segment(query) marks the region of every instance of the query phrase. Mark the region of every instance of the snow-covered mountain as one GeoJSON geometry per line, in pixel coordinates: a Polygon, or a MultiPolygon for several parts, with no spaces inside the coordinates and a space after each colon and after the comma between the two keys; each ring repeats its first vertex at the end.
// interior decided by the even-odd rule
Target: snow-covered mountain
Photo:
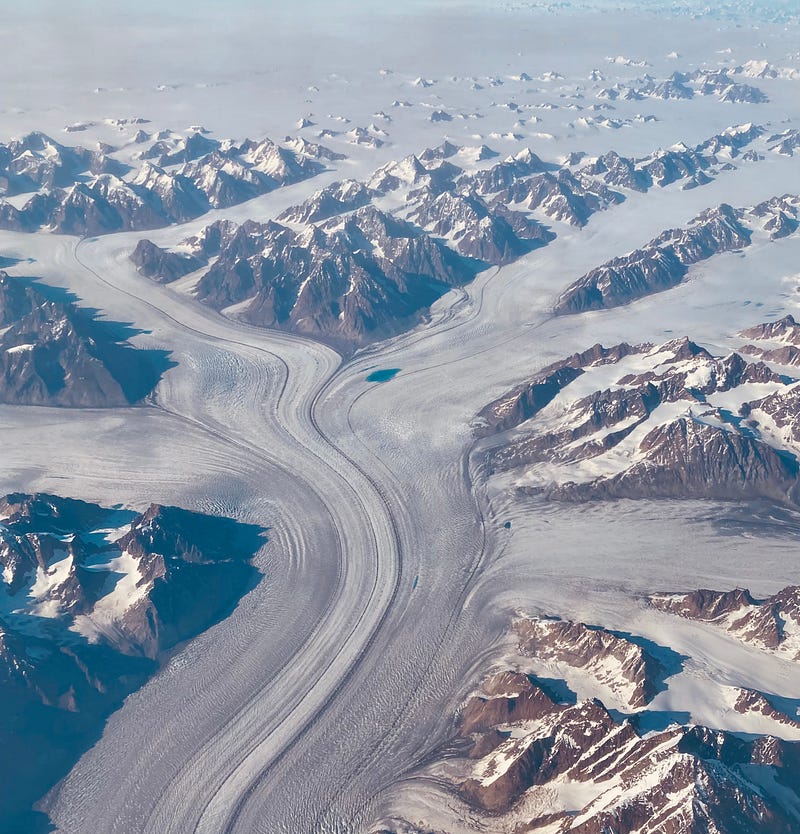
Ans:
{"type": "Polygon", "coordinates": [[[43,228],[59,233],[89,236],[119,231],[152,229],[193,219],[214,208],[226,208],[283,186],[313,177],[324,169],[319,159],[335,159],[339,156],[312,142],[284,148],[268,139],[219,142],[196,132],[185,136],[166,131],[156,134],[157,140],[139,152],[127,164],[114,157],[118,149],[108,146],[96,151],[65,147],[39,132],[0,146],[0,193],[6,196],[36,192],[20,207],[0,200],[0,229],[31,232],[43,228]]]}
{"type": "MultiPolygon", "coordinates": [[[[692,149],[682,146],[634,160],[610,152],[591,161],[578,154],[560,166],[545,163],[529,148],[468,173],[463,166],[473,152],[449,142],[383,165],[364,182],[350,179],[331,183],[278,215],[277,222],[241,224],[239,233],[226,221],[219,221],[194,240],[188,240],[172,251],[144,240],[131,256],[142,275],[165,283],[209,265],[196,287],[196,296],[220,310],[236,305],[236,315],[254,324],[292,330],[325,339],[348,350],[416,324],[446,289],[466,282],[482,267],[509,263],[556,239],[558,231],[545,225],[548,220],[583,227],[596,212],[610,209],[626,200],[625,191],[641,192],[678,183],[710,182],[719,157],[730,158],[762,135],[763,128],[750,124],[725,129],[692,149]],[[427,251],[421,263],[415,249],[427,251]]],[[[742,213],[724,206],[700,216],[691,230],[666,233],[623,265],[614,292],[627,298],[652,288],[668,287],[682,279],[689,263],[749,241],[749,228],[743,228],[742,213]],[[640,268],[649,257],[656,262],[640,268]]],[[[789,229],[797,207],[789,198],[755,207],[753,219],[766,229],[789,229]]],[[[599,306],[593,274],[565,292],[559,311],[599,306]]],[[[183,179],[206,194],[221,193],[221,180],[205,180],[192,166],[209,165],[207,156],[183,166],[183,179]]],[[[163,175],[152,169],[147,176],[157,190],[169,194],[168,205],[177,203],[163,175]]],[[[225,171],[219,151],[213,151],[213,172],[225,171]]],[[[492,154],[478,148],[479,161],[491,160],[492,154]]],[[[243,176],[235,177],[236,188],[249,188],[243,176]]],[[[256,151],[250,147],[245,157],[249,162],[256,151]]]]}
{"type": "Polygon", "coordinates": [[[656,99],[666,101],[687,101],[699,96],[712,96],[722,103],[737,103],[762,104],[769,101],[767,94],[758,87],[733,78],[731,74],[741,74],[750,78],[775,76],[752,74],[753,67],[749,66],[746,71],[743,67],[733,70],[726,68],[717,69],[701,68],[687,72],[675,71],[665,78],[657,78],[648,73],[632,81],[618,82],[610,87],[597,85],[596,97],[609,100],[635,101],[645,99],[656,99]]]}
{"type": "MultiPolygon", "coordinates": [[[[517,655],[507,655],[459,707],[455,740],[397,789],[396,812],[375,830],[385,834],[414,834],[471,830],[540,831],[549,834],[664,834],[743,834],[753,831],[788,834],[800,826],[799,742],[759,732],[744,735],[696,723],[682,713],[663,716],[651,702],[654,685],[664,672],[645,640],[566,620],[522,617],[514,622],[517,655]],[[624,704],[624,712],[609,707],[605,698],[579,698],[571,687],[575,673],[590,677],[594,690],[624,704]],[[425,803],[408,802],[414,796],[425,796],[425,803]]],[[[722,595],[704,591],[682,597],[663,595],[650,599],[653,606],[685,616],[707,613],[711,621],[754,605],[747,594],[722,595]]],[[[755,725],[764,718],[794,737],[800,722],[777,709],[765,692],[730,685],[726,691],[730,709],[755,725]]],[[[796,589],[788,589],[774,599],[796,595],[796,589]]],[[[690,658],[679,655],[678,673],[690,658]]],[[[668,647],[654,645],[652,651],[669,652],[668,647]]]]}
{"type": "Polygon", "coordinates": [[[793,808],[797,795],[792,776],[800,758],[800,745],[766,736],[747,742],[731,734],[694,725],[673,727],[650,735],[639,735],[631,722],[617,720],[596,700],[570,705],[544,701],[548,697],[523,675],[504,691],[470,703],[472,721],[483,703],[524,698],[537,708],[516,710],[521,715],[473,738],[477,757],[472,775],[459,786],[462,797],[486,811],[511,817],[533,830],[590,834],[654,834],[664,832],[691,834],[712,831],[728,834],[761,831],[789,834],[799,824],[793,808]]]}
{"type": "Polygon", "coordinates": [[[751,341],[741,348],[741,353],[760,359],[766,362],[784,366],[797,366],[800,362],[800,326],[790,314],[779,320],[746,329],[739,335],[751,341]]]}
{"type": "Polygon", "coordinates": [[[657,594],[650,597],[649,602],[655,608],[687,619],[709,623],[724,630],[744,642],[793,661],[800,660],[800,587],[787,587],[767,599],[755,600],[747,590],[739,589],[723,592],[708,590],[699,590],[686,593],[657,594]]]}
{"type": "Polygon", "coordinates": [[[646,647],[625,636],[602,628],[555,618],[527,618],[519,618],[514,624],[521,653],[547,664],[561,665],[581,670],[593,678],[598,684],[607,688],[619,702],[629,709],[641,708],[651,700],[665,671],[658,659],[649,653],[646,647]]]}
{"type": "Polygon", "coordinates": [[[791,234],[797,229],[800,212],[800,197],[786,195],[773,198],[749,209],[735,209],[725,203],[702,212],[684,228],[667,230],[642,248],[597,267],[574,282],[560,297],[554,308],[558,315],[623,305],[647,295],[668,289],[683,281],[692,265],[720,253],[739,250],[751,244],[754,233],[774,239],[791,234]]]}
{"type": "Polygon", "coordinates": [[[13,772],[6,770],[0,792],[5,813],[24,810],[72,763],[84,746],[94,739],[108,713],[155,671],[165,651],[224,617],[258,574],[249,561],[263,541],[260,529],[172,507],[152,505],[141,515],[53,495],[15,493],[0,498],[0,695],[5,711],[0,740],[6,755],[16,763],[13,772]]]}
{"type": "Polygon", "coordinates": [[[291,207],[280,214],[277,219],[284,222],[301,225],[320,222],[336,215],[351,211],[368,205],[372,200],[373,192],[361,183],[353,180],[347,180],[334,183],[315,193],[299,206],[291,207]]]}
{"type": "Polygon", "coordinates": [[[684,337],[658,346],[621,344],[608,349],[599,345],[547,367],[538,376],[495,401],[483,411],[477,425],[481,434],[500,433],[489,441],[488,462],[494,471],[513,472],[515,482],[525,490],[543,492],[557,499],[576,500],[622,497],[727,498],[761,497],[795,504],[798,499],[798,381],[760,361],[751,362],[735,351],[719,358],[684,337]]]}
{"type": "MultiPolygon", "coordinates": [[[[420,314],[451,287],[469,281],[476,268],[444,244],[403,220],[369,206],[321,226],[308,226],[297,232],[278,223],[215,224],[194,241],[191,256],[196,259],[216,258],[196,285],[197,297],[219,309],[246,302],[238,311],[240,318],[259,325],[294,330],[331,340],[342,346],[355,345],[392,334],[420,314]]],[[[138,248],[139,271],[164,280],[161,266],[180,262],[157,248],[138,248]]]]}
{"type": "Polygon", "coordinates": [[[137,349],[122,340],[125,328],[104,322],[70,302],[53,299],[44,286],[0,272],[0,402],[27,405],[50,405],[76,407],[114,407],[130,405],[148,394],[170,364],[163,352],[137,349]]]}

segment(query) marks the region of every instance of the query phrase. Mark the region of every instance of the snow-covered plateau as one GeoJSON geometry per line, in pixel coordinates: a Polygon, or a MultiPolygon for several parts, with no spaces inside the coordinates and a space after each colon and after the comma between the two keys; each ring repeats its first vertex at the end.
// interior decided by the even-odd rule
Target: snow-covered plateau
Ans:
{"type": "Polygon", "coordinates": [[[4,11],[4,97],[0,107],[0,702],[13,759],[0,753],[0,827],[14,834],[307,834],[513,832],[787,834],[800,831],[800,557],[800,23],[794,4],[782,0],[509,2],[291,3],[54,4],[38,0],[4,11]]]}

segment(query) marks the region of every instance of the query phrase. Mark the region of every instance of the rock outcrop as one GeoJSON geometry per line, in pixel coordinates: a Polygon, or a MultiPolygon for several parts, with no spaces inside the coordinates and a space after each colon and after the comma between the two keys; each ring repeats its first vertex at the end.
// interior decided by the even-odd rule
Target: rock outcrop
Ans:
{"type": "Polygon", "coordinates": [[[121,340],[122,327],[98,320],[94,315],[77,307],[73,302],[52,299],[46,287],[0,272],[0,402],[24,405],[45,405],[75,407],[112,407],[127,406],[140,400],[151,391],[170,364],[164,352],[136,349],[121,340]]]}
{"type": "Polygon", "coordinates": [[[31,192],[32,196],[19,208],[6,201],[0,201],[0,229],[31,232],[43,228],[68,235],[91,236],[119,231],[152,229],[193,219],[214,208],[228,207],[283,186],[312,177],[324,169],[318,159],[325,157],[323,146],[284,148],[269,140],[236,142],[212,140],[198,131],[183,137],[164,130],[156,141],[139,152],[140,168],[133,170],[113,157],[114,148],[94,151],[63,146],[40,132],[0,146],[0,194],[9,196],[31,192]]]}
{"type": "Polygon", "coordinates": [[[613,693],[625,707],[633,710],[645,706],[657,692],[657,687],[665,671],[657,659],[644,647],[630,638],[599,627],[569,620],[522,618],[515,622],[514,628],[518,638],[520,652],[524,655],[582,670],[613,693]]]}
{"type": "Polygon", "coordinates": [[[15,493],[0,498],[0,556],[2,613],[0,617],[0,697],[4,710],[0,746],[15,768],[6,770],[0,788],[0,803],[8,826],[64,774],[86,746],[96,738],[108,714],[155,672],[165,651],[226,616],[259,575],[250,560],[263,542],[260,528],[176,508],[152,505],[141,515],[51,495],[15,493]]]}
{"type": "Polygon", "coordinates": [[[184,276],[201,268],[204,264],[204,260],[187,253],[172,252],[159,247],[148,239],[141,239],[130,257],[139,272],[144,276],[160,283],[170,283],[184,276]]]}
{"type": "Polygon", "coordinates": [[[648,601],[655,608],[687,619],[710,623],[728,632],[739,640],[793,661],[800,660],[800,586],[790,586],[763,600],[755,600],[747,590],[737,589],[725,592],[709,590],[698,590],[683,594],[660,594],[651,596],[648,601]]]}
{"type": "Polygon", "coordinates": [[[786,366],[800,366],[800,326],[790,314],[779,320],[766,323],[745,330],[739,335],[756,343],[745,344],[741,349],[742,353],[759,358],[764,361],[786,366]]]}
{"type": "Polygon", "coordinates": [[[340,214],[362,208],[370,203],[374,192],[355,180],[346,180],[342,182],[334,183],[315,193],[299,206],[291,207],[280,214],[277,219],[283,222],[302,225],[319,222],[340,214]]]}
{"type": "Polygon", "coordinates": [[[748,361],[736,352],[718,358],[688,339],[679,339],[659,346],[622,344],[608,349],[599,345],[547,367],[539,375],[485,407],[476,422],[476,433],[486,438],[487,460],[492,471],[517,471],[525,488],[561,500],[662,497],[746,500],[758,497],[785,503],[797,502],[800,446],[800,385],[761,362],[748,361]]]}
{"type": "MultiPolygon", "coordinates": [[[[734,725],[760,729],[746,734],[702,725],[685,713],[673,713],[666,728],[663,714],[638,683],[660,674],[646,654],[638,651],[641,639],[568,620],[523,617],[515,622],[520,654],[508,657],[468,697],[457,714],[456,737],[446,746],[447,755],[416,773],[392,810],[403,810],[378,830],[398,834],[462,831],[456,820],[468,820],[476,829],[581,834],[746,834],[753,831],[790,834],[800,825],[799,742],[763,734],[764,721],[796,738],[800,722],[778,709],[767,694],[746,687],[708,683],[712,698],[719,697],[718,716],[737,714],[734,725]],[[607,689],[635,697],[635,713],[626,715],[608,709],[601,699],[578,699],[571,690],[563,666],[602,680],[607,689]]],[[[669,597],[677,611],[716,619],[754,605],[748,592],[719,593],[703,591],[682,597],[669,597]]]]}
{"type": "Polygon", "coordinates": [[[617,722],[597,701],[570,705],[554,704],[537,719],[502,724],[505,730],[519,728],[475,763],[472,775],[458,789],[467,802],[493,814],[513,812],[521,825],[577,834],[657,834],[699,834],[712,831],[728,834],[763,831],[787,834],[796,830],[797,822],[781,784],[772,791],[762,789],[763,780],[770,781],[776,765],[787,781],[800,760],[800,745],[766,737],[750,741],[695,725],[675,728],[641,737],[630,722],[617,722]],[[549,811],[537,817],[521,801],[524,796],[550,796],[549,811]],[[567,789],[568,785],[583,786],[577,805],[567,789]]]}
{"type": "Polygon", "coordinates": [[[434,236],[447,238],[461,255],[489,264],[500,265],[512,262],[528,252],[553,240],[555,235],[524,214],[506,209],[502,204],[489,205],[475,193],[455,193],[447,191],[439,194],[428,192],[423,196],[418,194],[408,218],[434,236]]]}
{"type": "Polygon", "coordinates": [[[666,231],[644,247],[622,257],[616,258],[582,276],[561,295],[555,306],[556,314],[567,314],[620,306],[642,297],[668,289],[683,281],[692,265],[718,254],[750,246],[753,231],[747,223],[755,216],[743,210],[735,210],[726,203],[697,215],[687,228],[666,231]]]}
{"type": "Polygon", "coordinates": [[[206,229],[192,244],[194,258],[217,258],[197,282],[196,293],[199,299],[220,310],[239,303],[238,316],[250,323],[308,334],[329,341],[345,349],[394,334],[423,315],[429,306],[449,289],[473,278],[476,266],[416,226],[368,206],[319,226],[308,226],[298,232],[275,222],[259,224],[248,221],[240,226],[222,222],[206,229]]]}

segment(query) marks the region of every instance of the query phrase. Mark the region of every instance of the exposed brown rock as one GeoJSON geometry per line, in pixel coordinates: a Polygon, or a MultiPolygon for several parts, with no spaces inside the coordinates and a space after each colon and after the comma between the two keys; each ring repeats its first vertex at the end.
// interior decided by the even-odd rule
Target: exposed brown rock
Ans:
{"type": "MultiPolygon", "coordinates": [[[[667,230],[640,249],[607,262],[579,278],[560,296],[555,307],[556,314],[568,314],[623,305],[642,297],[671,288],[683,280],[691,265],[720,253],[739,249],[750,245],[752,234],[751,221],[763,217],[762,205],[753,209],[735,209],[725,203],[698,215],[685,228],[667,230]]],[[[777,206],[768,206],[764,211],[771,211],[774,216],[772,234],[788,234],[796,230],[797,224],[791,225],[788,217],[782,224],[777,216],[785,211],[777,206]]],[[[798,210],[796,204],[787,202],[786,211],[792,212],[792,219],[796,220],[798,210]]]]}
{"type": "Polygon", "coordinates": [[[225,616],[258,575],[249,560],[262,543],[261,528],[154,504],[142,515],[112,511],[92,504],[51,495],[15,493],[0,498],[0,596],[7,598],[0,621],[0,697],[5,715],[0,730],[0,750],[15,767],[7,769],[0,784],[0,803],[5,817],[25,811],[67,771],[86,746],[95,740],[108,714],[153,673],[166,650],[225,616]],[[120,513],[128,519],[129,533],[109,542],[106,531],[120,526],[120,513]]]}
{"type": "Polygon", "coordinates": [[[765,694],[751,689],[739,689],[738,694],[733,706],[734,710],[745,715],[752,714],[758,714],[789,727],[800,728],[800,720],[793,718],[775,707],[765,694]]]}
{"type": "Polygon", "coordinates": [[[505,672],[495,675],[483,684],[480,694],[474,696],[468,700],[461,714],[459,723],[461,735],[484,732],[512,722],[538,719],[557,708],[554,702],[540,687],[533,684],[528,676],[518,673],[505,672]]]}
{"type": "Polygon", "coordinates": [[[475,432],[485,438],[516,428],[508,437],[485,443],[487,463],[494,472],[531,469],[523,489],[558,500],[580,501],[623,498],[709,498],[727,500],[767,499],[789,504],[798,501],[800,430],[800,386],[771,369],[766,363],[749,361],[735,351],[718,358],[686,337],[660,345],[596,347],[548,366],[540,375],[487,405],[479,414],[475,432]],[[593,392],[586,378],[602,365],[621,365],[617,378],[596,371],[603,385],[593,392]],[[740,405],[715,405],[715,394],[742,391],[740,405]],[[751,386],[760,385],[773,392],[754,400],[751,386]],[[762,424],[780,430],[782,435],[761,428],[762,424]],[[586,465],[597,460],[601,466],[586,465]]]}
{"type": "Polygon", "coordinates": [[[738,589],[727,592],[702,590],[683,594],[659,594],[650,597],[650,605],[685,618],[712,623],[723,628],[738,638],[765,650],[776,652],[794,660],[800,660],[800,586],[789,586],[774,595],[763,600],[754,600],[748,591],[738,589]]]}
{"type": "Polygon", "coordinates": [[[765,323],[741,331],[740,335],[745,339],[766,340],[783,341],[791,345],[800,346],[800,326],[790,314],[779,320],[765,323]]]}
{"type": "Polygon", "coordinates": [[[519,640],[519,647],[522,653],[540,660],[553,661],[584,670],[612,691],[630,708],[640,708],[650,701],[657,690],[656,685],[665,671],[660,663],[640,645],[627,638],[602,628],[568,620],[523,618],[515,621],[514,628],[519,640]]]}
{"type": "Polygon", "coordinates": [[[521,384],[505,395],[486,406],[478,415],[482,424],[475,430],[480,435],[502,432],[519,425],[534,416],[554,399],[563,388],[582,374],[585,368],[600,365],[617,362],[626,356],[648,350],[650,345],[631,346],[625,343],[607,348],[598,343],[581,353],[576,353],[545,368],[531,381],[521,384]]]}
{"type": "Polygon", "coordinates": [[[43,405],[73,407],[108,407],[127,406],[141,399],[152,390],[169,363],[162,352],[138,350],[121,340],[114,332],[114,328],[70,302],[49,299],[46,287],[0,272],[0,326],[0,371],[0,402],[24,405],[43,405]]]}

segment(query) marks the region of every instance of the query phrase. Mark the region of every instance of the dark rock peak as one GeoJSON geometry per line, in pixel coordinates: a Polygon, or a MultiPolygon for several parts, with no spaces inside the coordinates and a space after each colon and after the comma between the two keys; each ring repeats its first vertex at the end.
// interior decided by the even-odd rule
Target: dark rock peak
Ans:
{"type": "Polygon", "coordinates": [[[4,325],[0,340],[0,401],[23,405],[47,405],[81,407],[112,407],[129,405],[141,399],[151,391],[170,364],[163,352],[137,350],[122,340],[123,327],[98,320],[92,313],[80,309],[71,301],[51,301],[46,287],[0,273],[0,320],[4,325]]]}
{"type": "Polygon", "coordinates": [[[612,497],[644,497],[701,498],[743,500],[757,496],[782,502],[789,501],[798,475],[796,459],[784,456],[766,443],[751,437],[681,416],[675,421],[654,427],[638,445],[643,459],[612,479],[581,485],[565,485],[557,494],[570,499],[612,497]]]}
{"type": "Polygon", "coordinates": [[[166,145],[162,151],[147,154],[151,158],[158,158],[158,163],[161,167],[183,163],[200,158],[217,150],[221,143],[198,132],[192,132],[185,138],[180,139],[173,147],[166,145]]]}
{"type": "Polygon", "coordinates": [[[745,345],[740,350],[742,353],[758,357],[764,361],[786,366],[800,366],[800,347],[791,344],[781,347],[772,349],[760,347],[755,345],[745,345]]]}
{"type": "Polygon", "coordinates": [[[686,227],[667,230],[642,248],[624,256],[613,259],[591,271],[572,284],[558,299],[554,310],[558,315],[619,306],[650,294],[668,289],[681,282],[687,274],[689,266],[723,252],[733,251],[750,246],[753,231],[744,223],[751,213],[722,204],[698,214],[686,227]]]}
{"type": "Polygon", "coordinates": [[[0,731],[0,746],[14,764],[0,783],[0,801],[5,821],[26,810],[67,772],[84,748],[95,741],[109,713],[155,672],[165,650],[209,627],[227,614],[259,576],[249,561],[263,543],[262,528],[179,509],[153,505],[142,515],[51,495],[15,493],[0,498],[0,564],[3,580],[0,596],[9,595],[14,599],[0,620],[0,696],[6,713],[0,731]],[[130,532],[115,539],[112,531],[126,525],[130,532]]]}
{"type": "Polygon", "coordinates": [[[794,660],[800,659],[800,586],[788,586],[772,596],[758,601],[746,589],[737,589],[727,592],[700,590],[682,594],[657,594],[649,598],[650,605],[660,610],[688,619],[711,623],[723,628],[739,639],[767,651],[774,652],[794,660]]]}
{"type": "Polygon", "coordinates": [[[553,400],[566,386],[580,376],[586,368],[616,362],[632,354],[645,353],[652,349],[652,345],[629,346],[626,342],[607,349],[597,342],[593,347],[547,366],[535,378],[516,387],[507,394],[491,403],[479,413],[477,433],[481,435],[503,432],[516,427],[533,417],[553,400]]]}
{"type": "Polygon", "coordinates": [[[487,169],[470,174],[465,174],[457,180],[456,185],[460,188],[473,188],[479,195],[490,195],[509,187],[519,179],[547,170],[548,166],[534,153],[528,148],[515,155],[510,156],[487,169]]]}
{"type": "Polygon", "coordinates": [[[585,225],[593,213],[607,208],[624,200],[622,195],[609,189],[603,182],[595,180],[580,172],[574,174],[565,168],[554,174],[547,172],[513,182],[510,186],[495,197],[493,202],[512,203],[524,203],[529,210],[540,210],[553,219],[567,222],[580,227],[585,225]]]}
{"type": "Polygon", "coordinates": [[[198,258],[188,254],[170,252],[159,247],[147,239],[140,240],[131,256],[131,259],[141,274],[159,282],[168,283],[176,280],[202,267],[204,262],[198,258]]]}
{"type": "Polygon", "coordinates": [[[721,358],[715,358],[707,351],[686,338],[662,345],[662,352],[671,354],[663,361],[663,370],[649,370],[641,374],[627,374],[618,380],[618,385],[635,386],[656,382],[661,385],[662,401],[686,398],[697,398],[717,392],[729,391],[745,383],[781,383],[784,379],[762,362],[750,363],[735,352],[721,358]],[[675,370],[674,365],[689,362],[687,370],[675,370]],[[702,366],[704,373],[698,376],[697,372],[702,366]]]}
{"type": "Polygon", "coordinates": [[[491,472],[529,467],[530,488],[558,500],[574,500],[656,497],[743,500],[756,497],[791,504],[799,500],[797,448],[800,444],[800,387],[762,362],[749,362],[736,351],[719,358],[685,337],[659,346],[618,346],[618,357],[601,345],[551,365],[533,380],[511,390],[481,411],[475,433],[484,437],[516,428],[515,433],[484,444],[491,472]],[[593,366],[618,362],[622,365],[617,375],[600,374],[601,382],[594,391],[590,382],[582,382],[579,395],[570,396],[570,385],[577,377],[593,373],[593,366]],[[595,458],[610,474],[593,476],[595,458]],[[781,436],[759,429],[762,422],[774,426],[781,436]],[[767,395],[754,395],[751,385],[765,386],[767,395]],[[725,393],[724,405],[717,404],[716,395],[725,393]],[[634,354],[637,361],[625,361],[634,354]]]}
{"type": "Polygon", "coordinates": [[[397,162],[391,162],[376,171],[367,183],[368,187],[380,193],[387,193],[403,188],[427,186],[437,190],[448,188],[453,180],[462,170],[443,158],[434,157],[427,165],[418,157],[412,154],[397,162]]]}
{"type": "Polygon", "coordinates": [[[316,223],[337,215],[363,207],[370,203],[374,193],[361,183],[354,180],[346,180],[341,182],[336,182],[315,193],[303,203],[298,206],[288,208],[278,216],[278,220],[299,224],[316,223]]]}
{"type": "Polygon", "coordinates": [[[332,150],[324,145],[312,142],[302,137],[293,138],[287,135],[284,140],[284,144],[296,154],[310,159],[336,161],[346,159],[346,155],[332,150]]]}
{"type": "Polygon", "coordinates": [[[426,148],[419,156],[419,160],[424,163],[430,163],[447,159],[455,155],[461,148],[447,140],[433,148],[426,148]]]}
{"type": "Polygon", "coordinates": [[[424,233],[419,227],[367,205],[318,225],[306,226],[298,233],[276,222],[214,225],[189,243],[198,257],[207,258],[217,252],[217,258],[196,286],[199,298],[219,308],[250,299],[250,303],[241,315],[253,323],[302,331],[348,347],[391,332],[424,309],[451,286],[472,278],[474,268],[441,242],[424,233]]]}
{"type": "Polygon", "coordinates": [[[756,604],[756,602],[747,589],[737,589],[725,592],[701,589],[685,594],[676,594],[654,595],[649,598],[649,602],[653,607],[690,619],[712,621],[756,604]]]}
{"type": "Polygon", "coordinates": [[[91,151],[78,147],[69,149],[38,133],[0,147],[0,193],[11,194],[39,191],[20,209],[0,202],[0,228],[30,232],[46,226],[56,232],[86,236],[124,230],[151,229],[192,219],[214,207],[228,207],[280,186],[310,177],[322,170],[321,164],[307,155],[280,147],[269,141],[236,143],[215,141],[197,130],[185,138],[164,130],[156,135],[156,141],[138,156],[146,161],[130,180],[122,180],[130,168],[111,156],[115,149],[109,147],[91,151]]]}
{"type": "Polygon", "coordinates": [[[586,368],[618,362],[629,355],[647,353],[654,347],[648,343],[632,346],[624,342],[607,348],[598,343],[582,352],[577,352],[568,357],[549,366],[542,372],[545,373],[565,367],[586,368]]]}
{"type": "Polygon", "coordinates": [[[450,236],[456,248],[462,255],[491,264],[503,264],[513,261],[532,249],[534,245],[543,245],[550,241],[554,236],[537,223],[521,213],[512,211],[501,204],[489,205],[473,191],[463,193],[445,192],[439,194],[429,191],[424,195],[419,195],[416,204],[409,214],[409,218],[434,235],[446,237],[450,236]]]}
{"type": "Polygon", "coordinates": [[[521,618],[514,622],[514,629],[518,637],[520,653],[541,661],[554,661],[582,670],[610,690],[630,709],[638,709],[648,703],[658,690],[658,684],[665,671],[660,662],[644,647],[633,639],[600,627],[569,620],[521,618]]]}
{"type": "Polygon", "coordinates": [[[480,435],[503,432],[516,427],[533,417],[553,400],[563,388],[583,373],[582,369],[567,365],[538,377],[532,381],[519,386],[500,399],[485,407],[478,415],[480,421],[476,432],[480,435]]]}
{"type": "MultiPolygon", "coordinates": [[[[497,727],[520,721],[535,721],[557,710],[558,705],[530,676],[516,672],[504,671],[495,674],[481,684],[480,691],[467,700],[459,716],[459,733],[463,736],[486,733],[497,727]]],[[[479,739],[477,748],[473,748],[472,755],[478,753],[479,757],[489,751],[480,752],[482,739],[479,739]]]]}
{"type": "Polygon", "coordinates": [[[573,705],[556,705],[531,683],[517,680],[511,692],[486,699],[472,699],[463,710],[461,732],[473,738],[472,774],[457,785],[461,797],[476,808],[495,814],[517,813],[535,827],[559,825],[559,831],[581,834],[635,834],[665,832],[677,834],[704,834],[709,831],[738,834],[759,830],[788,834],[796,828],[789,794],[761,788],[763,778],[774,766],[787,776],[800,760],[800,745],[763,736],[748,742],[732,734],[694,725],[676,727],[641,737],[630,722],[617,722],[599,702],[589,701],[573,705]],[[556,798],[560,783],[585,785],[581,806],[540,812],[531,819],[532,805],[517,805],[529,790],[540,787],[556,798]]]}
{"type": "Polygon", "coordinates": [[[637,168],[634,160],[620,156],[616,151],[611,151],[599,157],[593,162],[580,169],[580,174],[591,176],[601,176],[607,184],[615,186],[628,188],[635,191],[644,192],[653,184],[652,179],[648,172],[637,168]]]}
{"type": "Polygon", "coordinates": [[[93,504],[75,499],[66,498],[46,493],[11,493],[0,498],[0,514],[4,519],[4,524],[22,532],[26,532],[36,529],[55,534],[63,534],[94,525],[98,525],[107,512],[93,504]]]}
{"type": "Polygon", "coordinates": [[[734,710],[744,715],[761,715],[779,724],[795,728],[800,728],[800,721],[777,708],[765,694],[756,690],[743,688],[738,688],[738,694],[733,705],[734,710]]]}

